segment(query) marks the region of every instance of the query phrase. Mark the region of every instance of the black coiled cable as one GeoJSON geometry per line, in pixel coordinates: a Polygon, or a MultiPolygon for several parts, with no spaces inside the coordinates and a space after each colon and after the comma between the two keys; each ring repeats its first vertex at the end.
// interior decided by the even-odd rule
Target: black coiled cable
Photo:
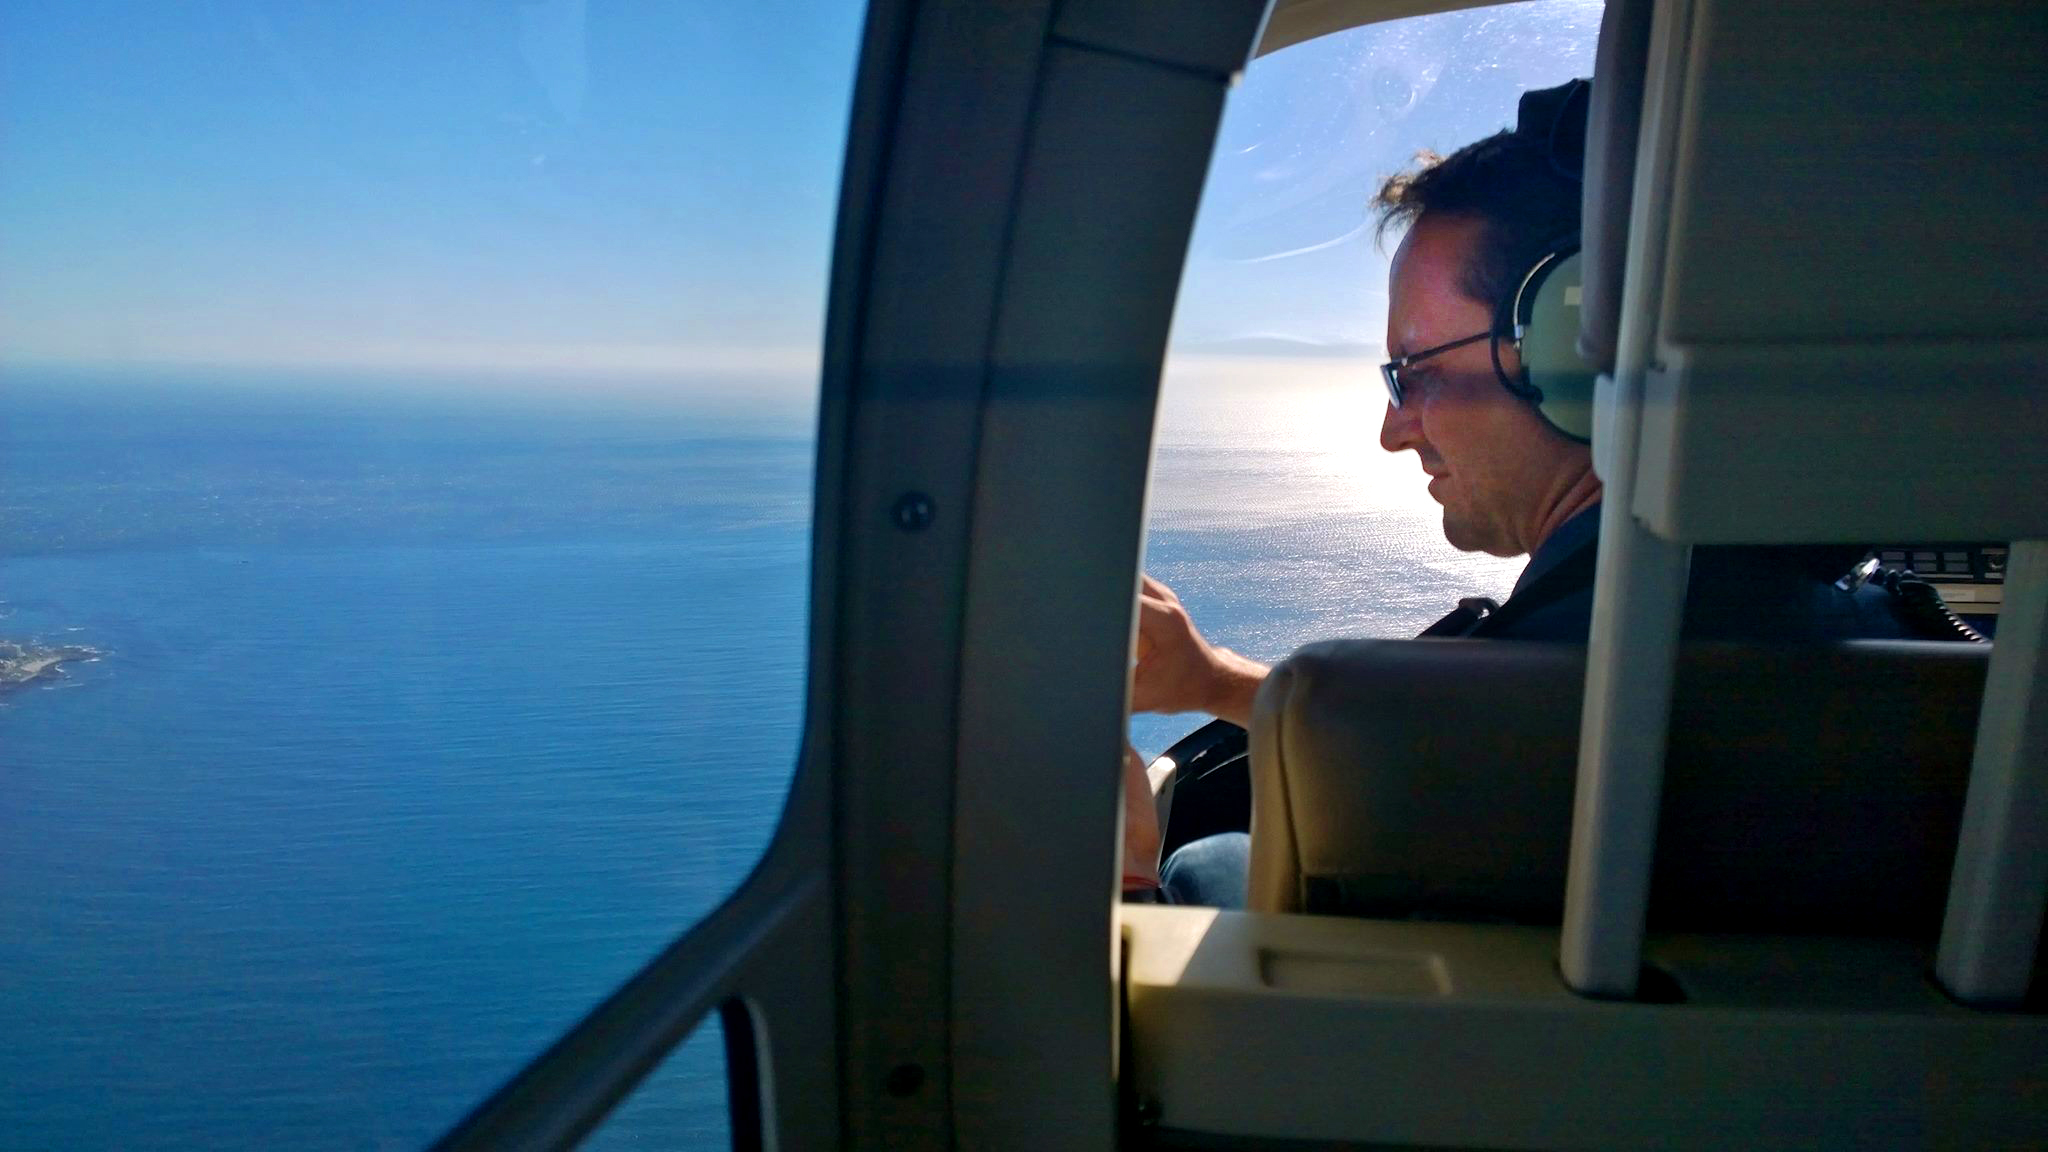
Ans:
{"type": "Polygon", "coordinates": [[[1870,578],[1885,588],[1891,595],[1901,618],[1925,638],[1934,640],[1988,643],[1987,638],[1956,615],[1949,607],[1936,588],[1909,570],[1885,569],[1870,578]]]}

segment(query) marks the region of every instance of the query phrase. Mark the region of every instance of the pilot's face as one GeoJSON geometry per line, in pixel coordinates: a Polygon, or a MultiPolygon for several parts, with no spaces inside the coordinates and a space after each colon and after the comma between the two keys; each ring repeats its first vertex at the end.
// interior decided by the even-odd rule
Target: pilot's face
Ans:
{"type": "MultiPolygon", "coordinates": [[[[1586,469],[1588,450],[1552,429],[1529,405],[1504,389],[1494,373],[1488,341],[1480,341],[1429,359],[1403,371],[1404,403],[1398,411],[1389,404],[1381,432],[1381,445],[1391,453],[1413,448],[1431,479],[1428,492],[1443,506],[1445,538],[1458,549],[1511,557],[1531,550],[1539,540],[1545,517],[1586,469]]],[[[1479,241],[1484,222],[1474,218],[1425,214],[1412,226],[1396,252],[1391,267],[1387,355],[1396,358],[1488,330],[1493,318],[1493,305],[1465,295],[1459,280],[1479,241]]],[[[1503,348],[1503,368],[1516,371],[1512,348],[1503,348]]]]}

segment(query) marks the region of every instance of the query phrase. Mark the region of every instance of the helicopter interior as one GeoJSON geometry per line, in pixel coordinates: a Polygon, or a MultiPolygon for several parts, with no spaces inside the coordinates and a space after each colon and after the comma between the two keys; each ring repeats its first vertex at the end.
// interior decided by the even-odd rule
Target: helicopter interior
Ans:
{"type": "Polygon", "coordinates": [[[2048,1131],[2048,1024],[2029,1003],[2048,882],[2048,544],[2040,336],[2048,119],[2043,10],[2026,4],[1610,0],[1589,119],[1583,347],[1599,362],[1591,442],[1607,498],[1588,648],[1365,640],[1311,648],[1277,668],[1251,732],[1252,909],[1241,912],[1116,904],[1118,785],[1160,363],[1223,100],[1249,57],[1355,25],[1461,5],[1416,0],[1201,0],[1168,8],[1130,0],[985,5],[879,0],[870,7],[841,192],[820,412],[807,721],[796,785],[769,854],[738,892],[443,1138],[441,1148],[571,1148],[708,1014],[724,1023],[739,1147],[1212,1148],[2028,1147],[2048,1131]],[[1684,646],[1677,626],[1692,545],[2013,540],[1995,646],[1900,642],[1825,649],[1684,646]]]}

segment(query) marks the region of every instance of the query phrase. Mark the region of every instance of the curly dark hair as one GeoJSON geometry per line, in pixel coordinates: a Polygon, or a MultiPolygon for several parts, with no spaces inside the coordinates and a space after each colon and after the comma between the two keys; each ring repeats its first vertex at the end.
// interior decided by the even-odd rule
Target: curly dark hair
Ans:
{"type": "Polygon", "coordinates": [[[1410,225],[1425,214],[1479,218],[1485,222],[1480,253],[1460,281],[1466,295],[1493,308],[1515,291],[1520,275],[1561,241],[1577,242],[1581,223],[1582,185],[1556,165],[1549,140],[1506,130],[1465,146],[1445,158],[1426,151],[1418,155],[1415,168],[1387,178],[1373,201],[1381,235],[1396,224],[1410,225]]]}

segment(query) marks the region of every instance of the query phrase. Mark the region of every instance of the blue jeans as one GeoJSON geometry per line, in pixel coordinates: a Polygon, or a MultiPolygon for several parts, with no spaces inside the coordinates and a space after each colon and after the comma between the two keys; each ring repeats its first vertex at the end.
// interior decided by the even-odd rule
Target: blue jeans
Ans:
{"type": "Polygon", "coordinates": [[[1210,906],[1228,909],[1244,909],[1247,897],[1249,850],[1249,835],[1240,831],[1215,835],[1186,844],[1171,855],[1161,870],[1161,886],[1171,904],[1210,906]]]}

